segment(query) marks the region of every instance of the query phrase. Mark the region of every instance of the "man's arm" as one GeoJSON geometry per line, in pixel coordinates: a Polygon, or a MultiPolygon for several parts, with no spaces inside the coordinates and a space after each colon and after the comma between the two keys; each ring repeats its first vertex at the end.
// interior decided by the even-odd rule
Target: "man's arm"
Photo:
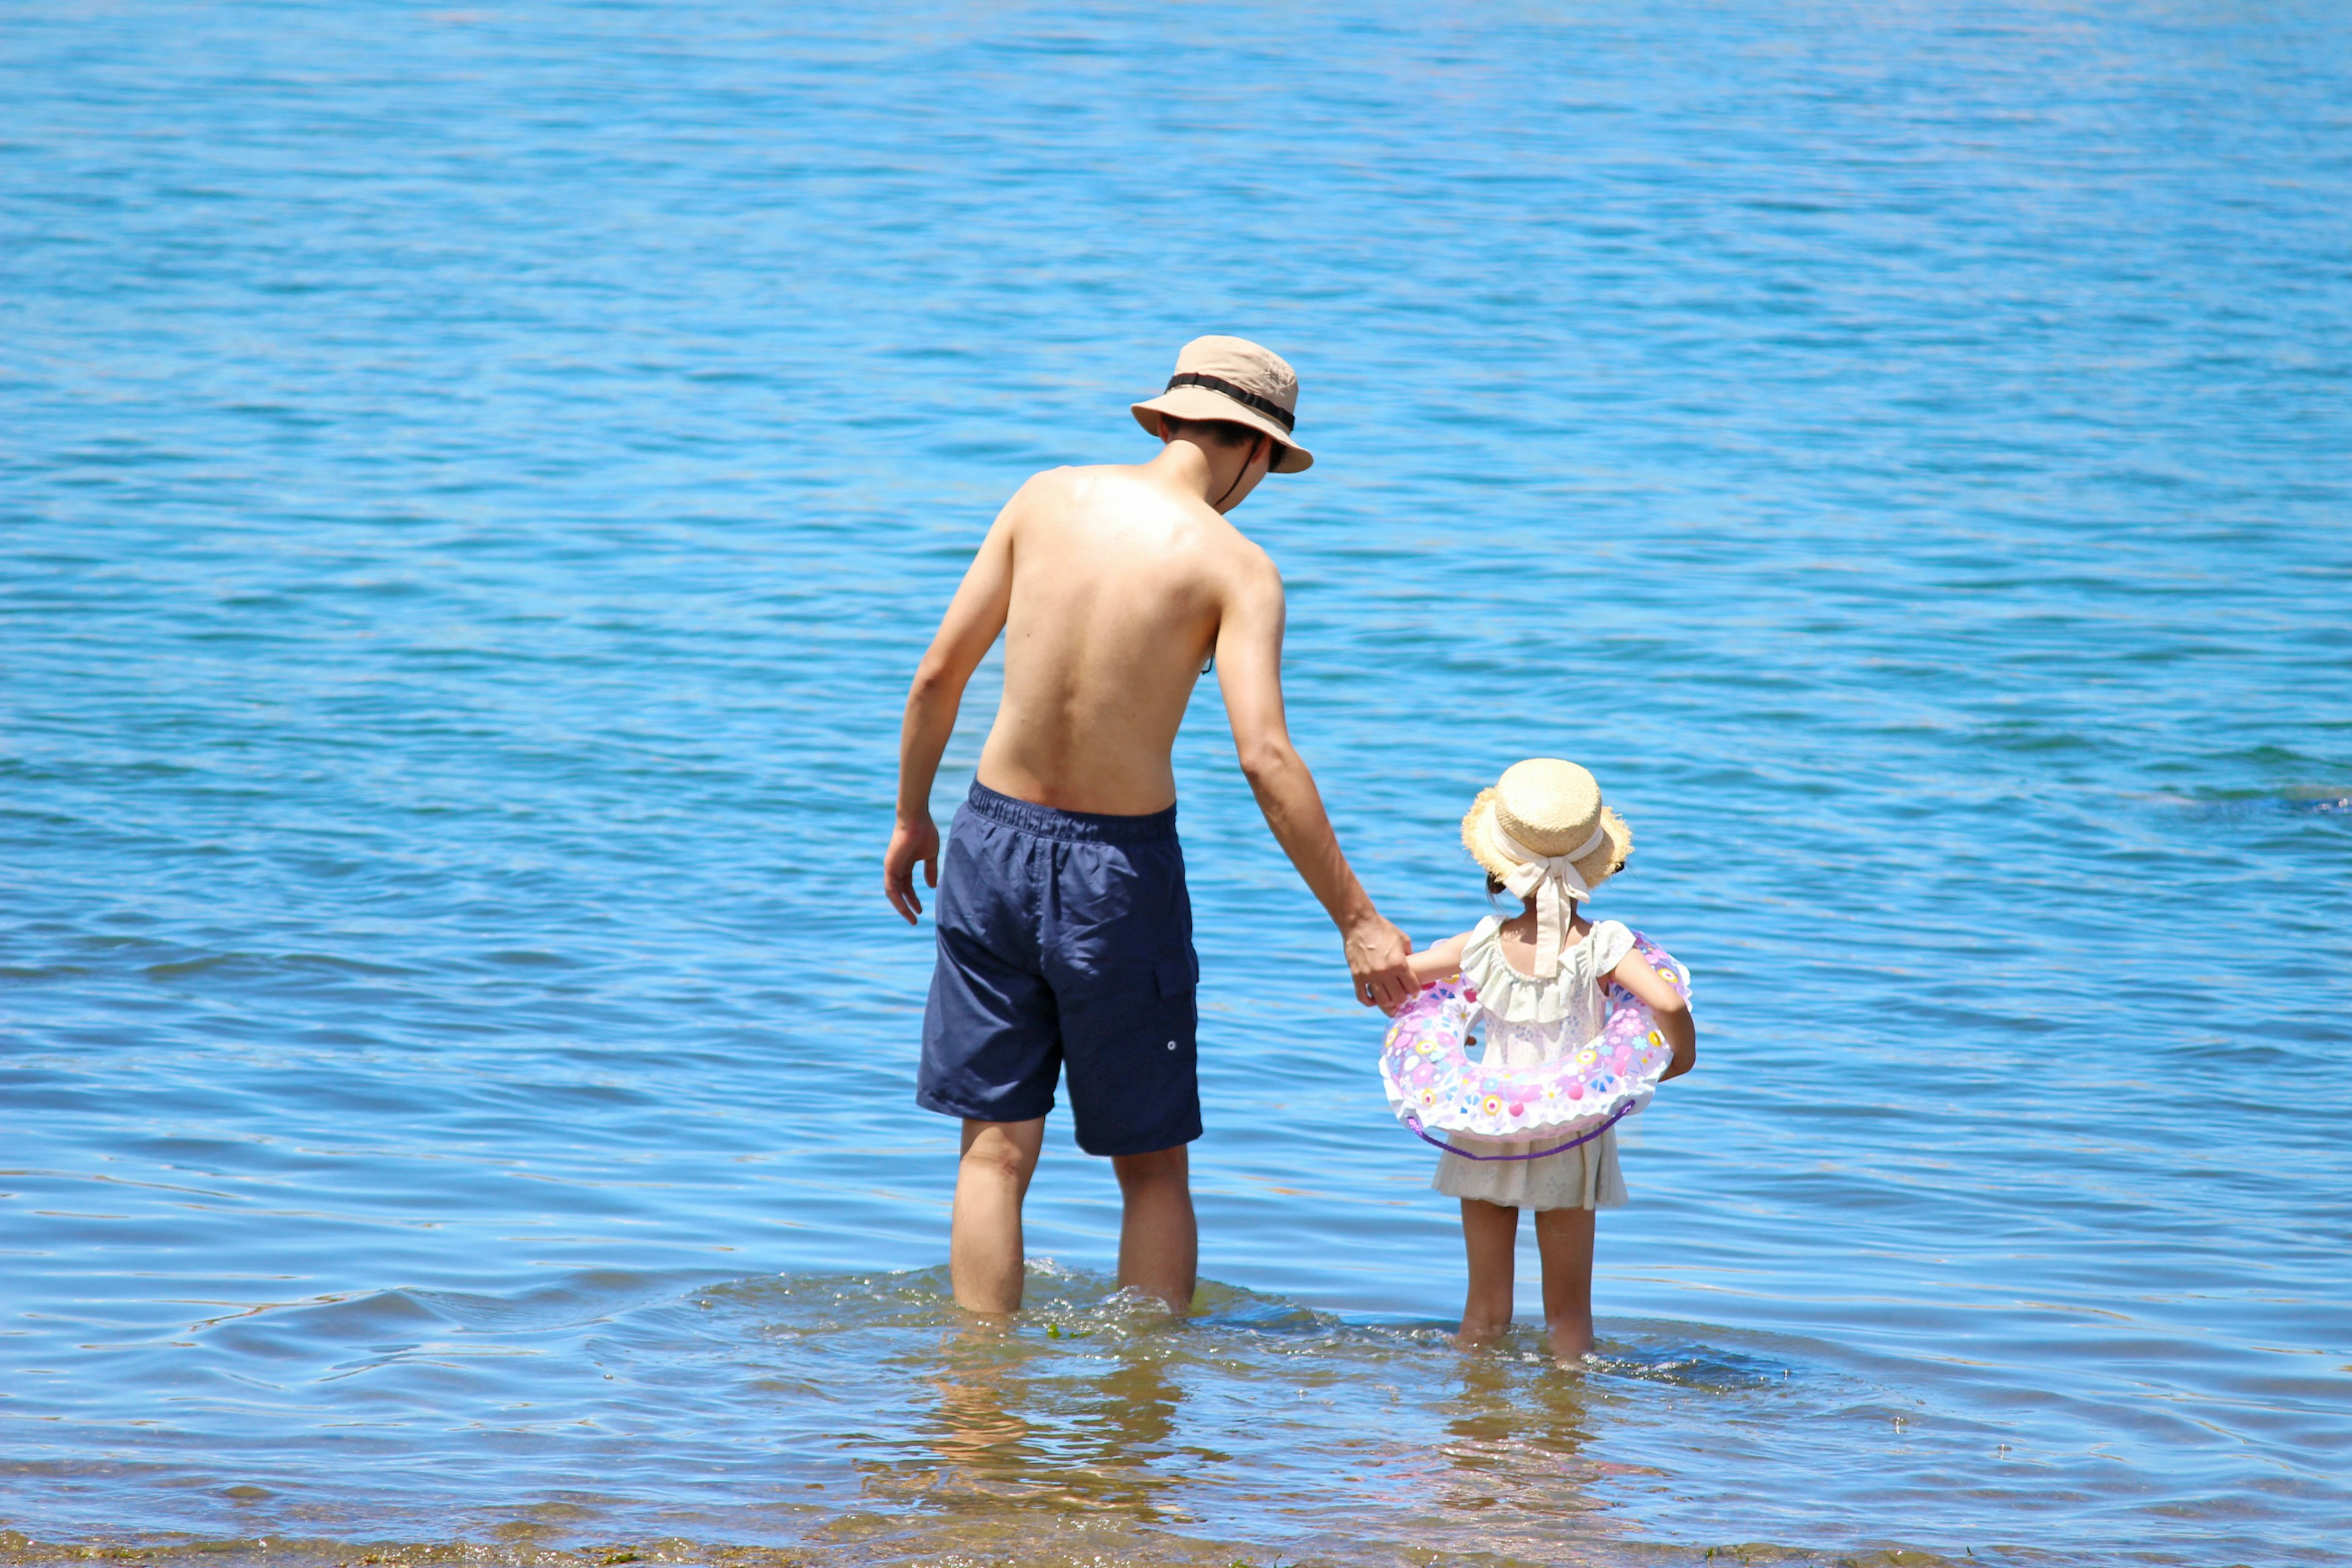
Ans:
{"type": "Polygon", "coordinates": [[[1225,604],[1215,650],[1216,665],[1240,764],[1275,837],[1339,929],[1359,1001],[1392,1012],[1418,990],[1407,965],[1412,945],[1403,932],[1379,914],[1342,853],[1309,771],[1290,742],[1285,716],[1280,674],[1285,614],[1282,584],[1271,563],[1260,558],[1225,604]]]}
{"type": "Polygon", "coordinates": [[[943,752],[952,732],[964,687],[1006,623],[1013,568],[1013,513],[1019,494],[1000,513],[971,564],[913,678],[902,723],[899,777],[895,826],[885,858],[885,893],[891,904],[911,925],[922,909],[912,874],[918,861],[924,866],[926,886],[937,887],[940,840],[929,809],[930,793],[943,752]]]}

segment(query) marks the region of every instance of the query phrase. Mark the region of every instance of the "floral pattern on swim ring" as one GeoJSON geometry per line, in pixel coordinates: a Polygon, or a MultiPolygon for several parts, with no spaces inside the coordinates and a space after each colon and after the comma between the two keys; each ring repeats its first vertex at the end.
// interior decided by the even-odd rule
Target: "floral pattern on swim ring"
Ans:
{"type": "MultiPolygon", "coordinates": [[[[1470,1060],[1465,1047],[1478,1012],[1475,992],[1455,978],[1425,989],[1394,1016],[1387,1035],[1380,1066],[1390,1106],[1400,1120],[1434,1132],[1450,1131],[1511,1140],[1572,1138],[1646,1106],[1672,1056],[1649,1008],[1620,986],[1607,987],[1608,1015],[1599,1037],[1540,1067],[1511,1071],[1489,1069],[1470,1060]]],[[[1637,931],[1634,949],[1685,998],[1690,994],[1688,970],[1637,931]]]]}

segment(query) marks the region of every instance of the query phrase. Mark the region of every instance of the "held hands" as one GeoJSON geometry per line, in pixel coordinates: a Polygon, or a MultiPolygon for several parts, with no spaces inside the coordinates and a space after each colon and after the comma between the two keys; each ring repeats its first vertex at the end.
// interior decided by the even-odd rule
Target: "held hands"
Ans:
{"type": "Polygon", "coordinates": [[[885,893],[892,907],[910,924],[916,923],[923,905],[914,885],[913,870],[918,861],[924,867],[926,887],[937,888],[940,837],[932,821],[927,813],[918,819],[898,818],[885,857],[885,893]]]}
{"type": "Polygon", "coordinates": [[[1354,983],[1354,995],[1360,1004],[1377,1007],[1385,1014],[1393,1014],[1419,990],[1407,963],[1412,952],[1411,940],[1396,926],[1376,913],[1369,913],[1345,931],[1344,952],[1354,983]]]}

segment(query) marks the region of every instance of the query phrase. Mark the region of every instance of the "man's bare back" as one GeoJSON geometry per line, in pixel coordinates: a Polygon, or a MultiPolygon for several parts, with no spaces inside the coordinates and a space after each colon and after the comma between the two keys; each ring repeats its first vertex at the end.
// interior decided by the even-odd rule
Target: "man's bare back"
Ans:
{"type": "Polygon", "coordinates": [[[1162,810],[1176,799],[1170,752],[1197,679],[1230,618],[1243,625],[1269,600],[1279,606],[1281,583],[1268,556],[1196,495],[1171,490],[1147,465],[1059,468],[1035,477],[1013,498],[1001,522],[1011,572],[1004,624],[1003,696],[978,768],[981,782],[1005,794],[1067,810],[1132,815],[1162,810]]]}
{"type": "Polygon", "coordinates": [[[1240,764],[1275,835],[1339,929],[1359,1001],[1391,1010],[1412,994],[1408,940],[1378,913],[1341,853],[1310,773],[1289,742],[1281,697],[1282,584],[1270,558],[1224,519],[1271,469],[1303,469],[1312,458],[1273,438],[1290,430],[1296,380],[1277,357],[1237,339],[1201,339],[1187,347],[1167,395],[1136,409],[1164,443],[1150,463],[1060,468],[1034,477],[998,514],[915,674],[903,723],[898,819],[885,859],[885,895],[910,923],[922,910],[913,870],[939,887],[941,847],[929,800],[966,683],[1000,633],[1005,637],[1003,694],[956,838],[957,879],[941,893],[938,966],[926,1017],[920,1103],[964,1120],[950,1265],[959,1302],[980,1310],[1013,1310],[1022,1297],[1021,1205],[1065,1060],[1081,1147],[1113,1159],[1125,1199],[1119,1279],[1184,1310],[1192,1296],[1194,1244],[1184,1144],[1199,1134],[1190,910],[1173,826],[1172,744],[1205,659],[1213,653],[1240,764]]]}

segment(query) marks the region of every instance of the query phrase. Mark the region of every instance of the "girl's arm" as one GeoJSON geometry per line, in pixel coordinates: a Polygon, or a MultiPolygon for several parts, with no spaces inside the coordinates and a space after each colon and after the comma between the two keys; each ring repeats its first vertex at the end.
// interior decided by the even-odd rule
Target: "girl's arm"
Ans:
{"type": "Polygon", "coordinates": [[[1471,933],[1463,932],[1447,939],[1424,951],[1412,954],[1407,962],[1416,986],[1425,986],[1450,977],[1458,970],[1462,954],[1471,933]]]}
{"type": "Polygon", "coordinates": [[[1661,1081],[1686,1074],[1696,1065],[1696,1029],[1687,1002],[1671,983],[1659,974],[1636,949],[1612,971],[1610,978],[1631,993],[1650,1008],[1673,1054],[1661,1081]]]}

